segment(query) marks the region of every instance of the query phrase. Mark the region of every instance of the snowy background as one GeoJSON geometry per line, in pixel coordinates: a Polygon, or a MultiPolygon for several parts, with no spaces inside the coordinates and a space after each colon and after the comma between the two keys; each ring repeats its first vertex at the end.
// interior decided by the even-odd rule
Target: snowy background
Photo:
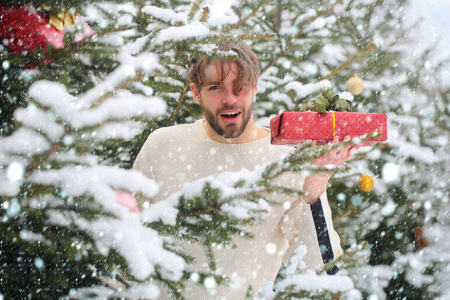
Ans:
{"type": "MultiPolygon", "coordinates": [[[[422,51],[426,48],[431,46],[436,49],[436,56],[434,61],[441,59],[450,57],[450,0],[430,0],[426,1],[420,0],[412,0],[407,10],[407,24],[413,24],[419,21],[419,25],[415,35],[411,36],[411,45],[415,46],[410,48],[413,51],[422,51]]],[[[446,85],[450,87],[450,70],[447,69],[442,71],[441,78],[446,85]]]]}

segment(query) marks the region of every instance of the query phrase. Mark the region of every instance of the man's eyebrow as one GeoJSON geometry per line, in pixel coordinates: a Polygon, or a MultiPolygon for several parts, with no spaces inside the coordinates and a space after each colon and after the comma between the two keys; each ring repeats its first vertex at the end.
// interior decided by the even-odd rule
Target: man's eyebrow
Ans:
{"type": "Polygon", "coordinates": [[[204,85],[220,85],[220,81],[208,81],[207,83],[206,81],[204,85]]]}
{"type": "MultiPolygon", "coordinates": [[[[222,83],[219,81],[206,81],[204,85],[219,85],[222,83]]],[[[233,80],[232,84],[234,84],[240,79],[236,78],[237,79],[233,80]]]]}

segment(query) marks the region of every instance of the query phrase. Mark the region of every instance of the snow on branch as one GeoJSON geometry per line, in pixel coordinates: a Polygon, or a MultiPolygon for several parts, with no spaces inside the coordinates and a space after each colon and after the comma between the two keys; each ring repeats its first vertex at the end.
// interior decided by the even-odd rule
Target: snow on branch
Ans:
{"type": "Polygon", "coordinates": [[[167,280],[176,281],[181,279],[186,264],[183,258],[164,248],[164,242],[163,238],[159,236],[157,232],[142,225],[137,214],[130,213],[127,217],[121,220],[101,219],[94,222],[86,222],[83,220],[78,220],[77,225],[88,231],[93,235],[97,247],[102,254],[106,257],[110,249],[116,248],[127,261],[130,272],[137,280],[144,280],[151,276],[155,271],[155,267],[159,266],[164,269],[163,273],[167,280]]]}
{"type": "MultiPolygon", "coordinates": [[[[87,109],[81,104],[85,98],[77,98],[69,94],[65,86],[56,82],[42,81],[38,81],[31,86],[29,90],[29,94],[35,101],[44,106],[51,108],[56,118],[60,119],[61,123],[74,129],[88,127],[99,126],[105,122],[118,119],[127,120],[134,117],[155,117],[164,113],[167,106],[165,102],[159,97],[148,97],[141,95],[136,95],[127,90],[118,90],[115,96],[104,101],[94,108],[87,109]]],[[[61,124],[59,126],[47,119],[46,122],[32,123],[35,129],[48,133],[52,138],[61,135],[61,124]]],[[[27,108],[26,111],[22,110],[18,111],[18,117],[22,120],[26,115],[34,114],[42,117],[44,112],[34,113],[34,108],[27,108]]],[[[92,90],[99,90],[95,88],[92,90]]]]}
{"type": "Polygon", "coordinates": [[[148,6],[144,6],[141,10],[142,12],[149,15],[154,18],[158,20],[160,20],[169,24],[174,25],[181,23],[182,24],[187,24],[187,15],[184,13],[177,13],[173,11],[175,10],[160,8],[161,7],[146,5],[148,6]]]}
{"type": "Polygon", "coordinates": [[[259,296],[258,300],[290,299],[292,297],[298,297],[302,296],[306,298],[315,293],[325,291],[332,293],[339,293],[348,292],[354,289],[354,284],[352,279],[345,275],[336,274],[331,276],[326,274],[319,274],[315,271],[306,269],[304,258],[307,254],[306,246],[300,245],[295,251],[288,264],[280,272],[279,276],[273,285],[268,283],[263,287],[259,296]]]}
{"type": "Polygon", "coordinates": [[[93,88],[79,98],[77,104],[78,102],[79,107],[88,108],[95,104],[99,100],[103,98],[107,94],[124,82],[132,77],[136,76],[137,72],[148,74],[152,73],[156,69],[160,67],[157,56],[151,53],[143,53],[136,56],[132,56],[124,52],[120,54],[121,65],[108,75],[104,81],[98,84],[93,88]]]}
{"type": "Polygon", "coordinates": [[[169,41],[181,41],[193,38],[202,38],[207,36],[211,33],[208,27],[201,23],[197,24],[190,24],[183,26],[175,27],[171,27],[161,30],[155,38],[154,42],[156,45],[165,43],[169,41]]]}
{"type": "Polygon", "coordinates": [[[322,88],[327,87],[331,87],[331,84],[329,80],[325,80],[315,83],[307,84],[303,84],[299,82],[295,81],[291,82],[286,85],[286,89],[287,91],[292,90],[296,92],[298,98],[304,98],[308,96],[321,90],[322,88]]]}
{"type": "Polygon", "coordinates": [[[92,197],[106,209],[116,214],[120,206],[116,202],[116,190],[125,189],[137,194],[141,194],[147,197],[153,197],[158,191],[158,186],[153,180],[149,179],[139,172],[97,165],[92,167],[69,166],[61,169],[42,171],[37,171],[30,176],[28,180],[33,183],[62,189],[68,196],[79,197],[83,195],[87,195],[92,197]]]}
{"type": "MultiPolygon", "coordinates": [[[[251,211],[262,210],[269,210],[269,205],[264,201],[258,201],[252,205],[248,202],[244,203],[245,194],[255,190],[257,182],[261,180],[261,173],[265,170],[265,166],[262,165],[257,167],[254,171],[243,169],[238,172],[224,172],[215,177],[205,177],[190,183],[185,183],[181,192],[175,193],[164,200],[154,204],[149,208],[142,211],[143,219],[146,222],[161,222],[166,225],[175,226],[177,219],[177,214],[183,213],[187,216],[201,215],[206,214],[214,209],[219,209],[223,213],[232,218],[242,220],[254,217],[251,211]],[[219,191],[218,198],[211,202],[202,196],[211,197],[213,194],[205,195],[205,189],[219,191]],[[211,208],[212,202],[217,204],[215,208],[211,208]],[[242,183],[242,186],[236,187],[237,183],[242,183]],[[180,209],[180,205],[186,209],[180,209]],[[202,200],[197,203],[196,200],[202,200]]],[[[261,190],[265,188],[259,186],[256,190],[261,190]]]]}

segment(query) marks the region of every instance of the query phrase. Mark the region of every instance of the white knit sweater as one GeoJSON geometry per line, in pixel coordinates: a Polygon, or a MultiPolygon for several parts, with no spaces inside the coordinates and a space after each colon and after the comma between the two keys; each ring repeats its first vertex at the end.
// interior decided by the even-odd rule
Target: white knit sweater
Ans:
{"type": "MultiPolygon", "coordinates": [[[[279,195],[278,200],[283,203],[288,201],[289,205],[273,206],[268,218],[263,224],[250,227],[246,229],[254,234],[254,239],[235,237],[236,249],[214,248],[217,267],[217,273],[231,278],[231,286],[219,286],[212,292],[193,284],[188,284],[184,293],[185,299],[244,299],[248,287],[252,286],[255,292],[266,282],[273,282],[283,261],[287,261],[295,249],[300,245],[306,245],[308,252],[305,261],[307,267],[313,269],[323,266],[310,206],[301,199],[279,195]],[[266,251],[269,242],[271,247],[276,246],[277,252],[266,251]]],[[[208,137],[203,127],[203,119],[194,123],[158,129],[151,134],[138,155],[133,168],[158,182],[161,191],[150,202],[163,200],[173,193],[180,191],[184,182],[191,182],[207,176],[215,176],[226,171],[237,172],[243,169],[254,170],[255,166],[276,160],[292,151],[292,147],[270,145],[270,135],[252,142],[239,144],[228,144],[216,142],[208,137]]],[[[331,214],[325,193],[321,199],[331,243],[335,257],[341,255],[340,239],[332,226],[331,214]]],[[[201,271],[210,272],[202,245],[192,244],[180,241],[186,252],[196,258],[194,266],[201,271]]],[[[304,179],[295,174],[287,174],[279,179],[277,183],[301,189],[304,179]]],[[[164,287],[160,287],[162,293],[160,299],[169,299],[164,287]]],[[[139,200],[141,208],[144,200],[139,200]]]]}

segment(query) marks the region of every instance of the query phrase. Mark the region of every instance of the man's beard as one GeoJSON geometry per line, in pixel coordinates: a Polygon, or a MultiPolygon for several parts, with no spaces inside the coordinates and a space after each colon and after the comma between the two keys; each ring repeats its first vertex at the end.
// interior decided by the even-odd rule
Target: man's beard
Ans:
{"type": "MultiPolygon", "coordinates": [[[[230,124],[226,124],[224,129],[219,124],[220,112],[215,116],[211,111],[206,108],[202,106],[202,108],[205,118],[209,124],[217,134],[225,138],[236,138],[240,136],[243,132],[247,126],[250,119],[251,118],[252,106],[247,110],[245,108],[241,110],[242,114],[243,121],[240,126],[240,123],[230,124]]],[[[222,112],[227,110],[234,109],[235,107],[222,108],[222,112]]]]}

